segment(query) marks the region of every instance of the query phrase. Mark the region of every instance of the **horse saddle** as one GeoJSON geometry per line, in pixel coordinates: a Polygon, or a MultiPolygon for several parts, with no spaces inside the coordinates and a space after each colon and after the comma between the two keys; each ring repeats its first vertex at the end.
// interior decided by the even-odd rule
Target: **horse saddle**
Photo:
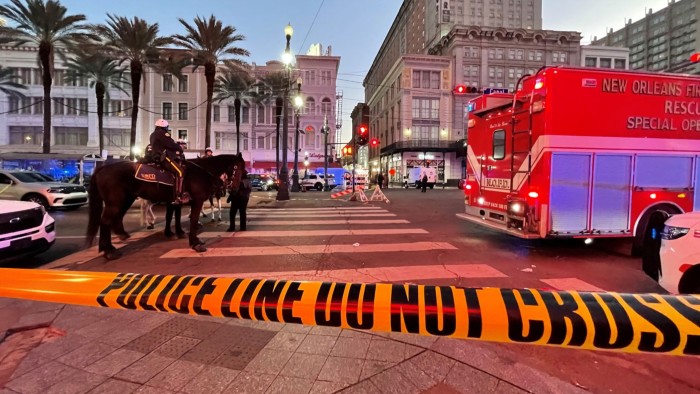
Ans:
{"type": "Polygon", "coordinates": [[[140,163],[137,167],[135,175],[135,178],[142,181],[154,183],[158,183],[170,186],[174,186],[175,180],[175,176],[169,172],[157,167],[153,165],[145,164],[140,163]]]}

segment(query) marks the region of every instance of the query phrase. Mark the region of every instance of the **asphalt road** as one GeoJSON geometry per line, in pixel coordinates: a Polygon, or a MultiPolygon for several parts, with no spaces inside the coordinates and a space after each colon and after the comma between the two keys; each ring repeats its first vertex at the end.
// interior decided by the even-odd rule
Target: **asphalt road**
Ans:
{"type": "MultiPolygon", "coordinates": [[[[78,253],[82,258],[63,257],[71,252],[79,250],[87,220],[87,208],[71,212],[54,212],[59,239],[53,249],[29,261],[13,263],[13,266],[39,267],[62,256],[67,268],[75,270],[169,274],[201,274],[284,279],[311,279],[322,273],[327,280],[411,283],[473,287],[533,288],[563,290],[631,292],[664,292],[661,288],[641,271],[641,260],[628,256],[629,242],[622,240],[598,240],[587,246],[580,240],[525,241],[456,219],[455,213],[463,211],[462,191],[436,189],[421,193],[417,190],[391,189],[385,192],[391,204],[329,201],[326,193],[314,192],[291,194],[300,209],[268,209],[274,199],[274,193],[254,192],[247,232],[227,233],[228,221],[210,223],[207,219],[200,236],[211,250],[201,255],[190,251],[186,240],[166,240],[162,233],[162,223],[153,230],[141,229],[138,209],[130,211],[124,224],[127,230],[148,237],[125,243],[122,259],[110,261],[98,256],[96,251],[78,253]],[[375,209],[356,210],[368,206],[380,207],[375,209]]],[[[594,392],[666,392],[670,391],[689,392],[700,389],[700,378],[693,371],[700,369],[700,359],[650,355],[633,355],[506,344],[484,344],[484,348],[498,353],[498,360],[505,368],[518,363],[526,364],[594,392]]],[[[155,213],[162,222],[162,210],[155,213]]]]}

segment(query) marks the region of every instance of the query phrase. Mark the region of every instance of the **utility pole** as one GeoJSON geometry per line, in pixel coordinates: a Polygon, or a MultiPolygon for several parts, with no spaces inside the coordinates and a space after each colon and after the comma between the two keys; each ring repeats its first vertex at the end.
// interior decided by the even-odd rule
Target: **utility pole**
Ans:
{"type": "Polygon", "coordinates": [[[328,180],[328,137],[329,131],[327,114],[324,117],[324,124],[323,128],[324,138],[324,191],[330,191],[330,188],[328,180]]]}

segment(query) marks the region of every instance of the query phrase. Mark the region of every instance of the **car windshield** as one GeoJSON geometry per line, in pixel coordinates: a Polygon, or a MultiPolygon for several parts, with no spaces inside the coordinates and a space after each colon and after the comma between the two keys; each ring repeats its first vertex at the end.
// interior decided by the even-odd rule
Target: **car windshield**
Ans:
{"type": "Polygon", "coordinates": [[[20,182],[27,183],[50,182],[54,180],[45,175],[39,173],[31,172],[12,172],[11,175],[18,179],[20,182]]]}

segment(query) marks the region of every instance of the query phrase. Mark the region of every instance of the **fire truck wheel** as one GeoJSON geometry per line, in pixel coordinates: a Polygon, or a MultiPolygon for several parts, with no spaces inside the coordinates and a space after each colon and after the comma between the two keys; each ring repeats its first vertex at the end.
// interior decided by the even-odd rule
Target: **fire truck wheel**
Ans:
{"type": "Polygon", "coordinates": [[[679,283],[679,293],[686,294],[700,294],[700,265],[696,265],[685,272],[679,283]]]}
{"type": "Polygon", "coordinates": [[[644,214],[639,223],[633,243],[632,248],[632,255],[636,257],[642,257],[642,266],[646,274],[655,279],[658,279],[658,271],[660,264],[659,258],[660,240],[660,234],[667,218],[674,214],[680,213],[676,207],[666,204],[661,204],[651,208],[644,214]]]}

